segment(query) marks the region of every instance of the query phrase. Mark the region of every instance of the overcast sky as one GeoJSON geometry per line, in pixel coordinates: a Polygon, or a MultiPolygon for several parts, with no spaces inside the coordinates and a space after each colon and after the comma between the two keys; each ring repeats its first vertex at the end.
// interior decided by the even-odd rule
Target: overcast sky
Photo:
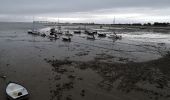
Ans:
{"type": "Polygon", "coordinates": [[[147,22],[152,22],[156,21],[161,22],[170,22],[170,0],[0,0],[0,21],[32,21],[34,15],[35,20],[52,21],[58,21],[58,19],[62,22],[87,22],[108,23],[113,23],[113,20],[115,16],[116,22],[116,23],[120,23],[147,22]]]}

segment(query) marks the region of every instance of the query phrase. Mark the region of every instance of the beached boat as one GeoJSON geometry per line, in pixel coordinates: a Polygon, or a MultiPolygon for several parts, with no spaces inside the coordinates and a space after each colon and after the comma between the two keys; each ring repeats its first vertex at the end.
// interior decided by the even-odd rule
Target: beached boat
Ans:
{"type": "Polygon", "coordinates": [[[85,30],[85,32],[84,33],[88,35],[93,35],[97,34],[97,31],[85,30]]]}
{"type": "Polygon", "coordinates": [[[122,36],[114,34],[110,34],[108,37],[108,38],[115,39],[122,39],[122,36]]]}
{"type": "Polygon", "coordinates": [[[68,31],[66,31],[65,34],[67,36],[73,36],[73,34],[68,31]]]}
{"type": "Polygon", "coordinates": [[[28,95],[29,95],[28,91],[25,89],[27,88],[25,88],[21,85],[14,83],[9,83],[6,88],[6,92],[8,99],[13,100],[19,100],[28,99],[28,95]]]}
{"type": "Polygon", "coordinates": [[[64,36],[63,35],[62,40],[65,41],[71,42],[71,38],[68,36],[64,36]]]}
{"type": "Polygon", "coordinates": [[[28,30],[28,34],[35,35],[40,35],[40,32],[33,30],[28,30]]]}
{"type": "Polygon", "coordinates": [[[51,39],[58,39],[60,38],[56,35],[49,35],[48,38],[51,39]]]}
{"type": "Polygon", "coordinates": [[[101,37],[106,37],[106,33],[98,33],[98,36],[101,37]]]}
{"type": "Polygon", "coordinates": [[[64,33],[60,30],[59,30],[54,33],[59,34],[63,35],[62,34],[64,33]]]}
{"type": "Polygon", "coordinates": [[[93,36],[89,35],[88,37],[87,35],[87,39],[94,40],[95,40],[94,34],[93,36]]]}
{"type": "Polygon", "coordinates": [[[32,34],[32,30],[28,30],[28,34],[32,34]]]}
{"type": "Polygon", "coordinates": [[[81,31],[74,31],[74,34],[81,34],[81,31]]]}
{"type": "Polygon", "coordinates": [[[42,37],[46,37],[47,35],[44,33],[41,34],[42,37]]]}

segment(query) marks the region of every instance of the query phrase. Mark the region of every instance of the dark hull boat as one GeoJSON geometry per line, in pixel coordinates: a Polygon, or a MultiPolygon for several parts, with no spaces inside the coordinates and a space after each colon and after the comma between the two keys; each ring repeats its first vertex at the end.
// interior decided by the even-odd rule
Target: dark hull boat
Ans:
{"type": "Polygon", "coordinates": [[[108,38],[115,39],[122,39],[122,36],[114,34],[110,34],[108,37],[108,38]]]}
{"type": "Polygon", "coordinates": [[[106,34],[104,33],[98,33],[98,37],[106,37],[106,34]]]}
{"type": "Polygon", "coordinates": [[[40,32],[36,31],[28,30],[28,34],[35,35],[40,35],[40,32]]]}
{"type": "Polygon", "coordinates": [[[61,38],[63,39],[61,40],[71,42],[71,38],[66,36],[65,36],[61,38]]]}
{"type": "Polygon", "coordinates": [[[27,90],[25,89],[27,88],[25,88],[21,85],[14,83],[9,83],[6,88],[6,92],[8,99],[13,100],[23,100],[28,99],[29,94],[27,90]]]}
{"type": "Polygon", "coordinates": [[[74,34],[81,34],[81,31],[74,31],[74,34]]]}

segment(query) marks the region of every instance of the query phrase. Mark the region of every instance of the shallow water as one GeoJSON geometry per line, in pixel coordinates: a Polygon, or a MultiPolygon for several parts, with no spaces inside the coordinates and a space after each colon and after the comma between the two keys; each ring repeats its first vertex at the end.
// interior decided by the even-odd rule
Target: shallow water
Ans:
{"type": "MultiPolygon", "coordinates": [[[[67,58],[71,60],[82,61],[89,61],[95,59],[100,59],[105,61],[114,62],[118,62],[125,63],[130,61],[135,62],[140,62],[152,60],[160,58],[170,47],[170,36],[169,34],[149,32],[145,33],[146,32],[124,32],[120,34],[124,39],[115,41],[107,38],[98,38],[96,34],[97,39],[93,41],[86,39],[86,35],[82,34],[83,35],[74,35],[72,38],[72,42],[68,43],[69,42],[64,42],[60,39],[51,41],[50,39],[36,36],[28,35],[27,30],[32,28],[32,23],[0,23],[0,75],[7,75],[7,81],[11,81],[18,82],[24,85],[30,92],[30,100],[50,100],[50,88],[51,84],[50,79],[53,75],[50,65],[44,61],[45,58],[56,59],[63,59],[67,58]]],[[[43,32],[49,31],[49,28],[42,25],[38,25],[35,27],[43,32]]],[[[0,90],[4,90],[5,83],[3,79],[0,79],[0,90]]],[[[0,99],[6,98],[4,92],[0,92],[0,99]]],[[[67,29],[76,27],[78,26],[64,26],[63,28],[67,29]]],[[[96,26],[92,28],[99,28],[96,26]]],[[[118,96],[113,98],[119,98],[118,96]]],[[[79,97],[76,98],[79,99],[79,97]]]]}

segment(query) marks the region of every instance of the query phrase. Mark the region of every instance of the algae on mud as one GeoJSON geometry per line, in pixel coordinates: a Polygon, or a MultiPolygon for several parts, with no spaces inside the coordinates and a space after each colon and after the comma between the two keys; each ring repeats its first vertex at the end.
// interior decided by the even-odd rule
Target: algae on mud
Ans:
{"type": "MultiPolygon", "coordinates": [[[[80,77],[82,75],[80,74],[76,74],[77,73],[75,70],[82,72],[85,70],[90,69],[95,73],[96,73],[103,79],[97,82],[96,81],[95,87],[97,87],[103,89],[107,94],[107,92],[111,92],[112,90],[117,91],[122,91],[122,94],[126,94],[127,98],[130,93],[135,92],[135,94],[140,94],[142,92],[143,96],[147,96],[147,100],[151,100],[166,99],[170,98],[170,78],[169,74],[170,68],[169,69],[170,63],[170,54],[168,54],[163,57],[159,59],[151,61],[146,62],[134,63],[136,62],[124,63],[114,63],[104,62],[97,60],[84,62],[78,61],[72,61],[67,59],[61,60],[48,60],[46,59],[47,62],[51,64],[52,67],[54,72],[58,74],[61,74],[61,78],[64,74],[64,76],[68,76],[68,80],[72,81],[68,83],[63,83],[62,81],[58,82],[59,87],[62,83],[64,85],[60,87],[60,89],[56,88],[56,91],[54,87],[52,90],[54,93],[52,94],[55,99],[55,96],[57,95],[53,94],[57,91],[60,95],[60,99],[64,98],[64,96],[62,96],[64,93],[65,88],[69,89],[70,92],[74,92],[71,90],[78,84],[80,80],[76,81],[76,77],[80,77]],[[73,70],[69,71],[70,67],[73,70]],[[72,74],[69,77],[68,74],[72,74]],[[74,74],[75,74],[77,75],[75,77],[74,74]],[[68,85],[66,87],[65,84],[66,84],[68,85]]],[[[70,93],[68,98],[75,98],[75,94],[70,93]]],[[[90,81],[86,81],[87,86],[84,86],[84,88],[87,88],[90,81]]],[[[134,100],[137,99],[141,100],[140,99],[140,97],[138,98],[134,96],[134,100]]],[[[89,96],[84,94],[82,95],[85,96],[89,96]]],[[[86,77],[85,75],[85,77],[81,77],[82,79],[86,77]]],[[[58,95],[57,96],[59,99],[58,95]]]]}

